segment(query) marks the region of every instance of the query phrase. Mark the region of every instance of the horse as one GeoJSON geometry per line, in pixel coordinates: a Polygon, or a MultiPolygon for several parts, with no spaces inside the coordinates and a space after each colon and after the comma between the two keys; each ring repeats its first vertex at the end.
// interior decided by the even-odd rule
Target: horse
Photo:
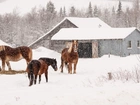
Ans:
{"type": "Polygon", "coordinates": [[[78,61],[79,56],[78,53],[78,41],[77,40],[73,40],[70,47],[68,48],[64,48],[61,53],[61,63],[60,67],[61,69],[61,73],[63,73],[63,68],[65,64],[68,70],[68,73],[72,74],[72,64],[74,64],[74,69],[73,73],[75,74],[76,72],[76,68],[78,61]]]}
{"type": "Polygon", "coordinates": [[[28,66],[28,64],[32,59],[32,49],[26,46],[22,46],[14,48],[13,48],[9,46],[1,45],[0,48],[0,58],[2,61],[2,70],[5,71],[5,62],[7,64],[9,72],[11,69],[12,71],[11,66],[9,61],[18,61],[22,59],[25,59],[27,64],[28,66]]]}
{"type": "Polygon", "coordinates": [[[41,81],[41,75],[44,73],[45,74],[46,82],[48,82],[48,68],[51,64],[51,67],[55,70],[53,71],[57,71],[57,63],[56,59],[50,58],[40,58],[37,60],[32,60],[28,65],[26,71],[28,74],[29,82],[29,86],[33,85],[33,80],[35,85],[36,83],[37,77],[39,74],[39,85],[41,81]]]}

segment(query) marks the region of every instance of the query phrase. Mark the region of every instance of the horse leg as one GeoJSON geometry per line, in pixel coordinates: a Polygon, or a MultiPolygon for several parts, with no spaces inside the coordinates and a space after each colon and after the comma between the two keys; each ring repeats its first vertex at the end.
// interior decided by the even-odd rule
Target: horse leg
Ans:
{"type": "Polygon", "coordinates": [[[30,73],[28,73],[28,78],[30,81],[30,73]]]}
{"type": "Polygon", "coordinates": [[[72,74],[72,63],[69,63],[68,67],[69,65],[68,69],[68,73],[72,74]]]}
{"type": "Polygon", "coordinates": [[[30,72],[29,76],[30,78],[30,82],[29,86],[31,86],[33,83],[34,77],[30,72]]]}
{"type": "Polygon", "coordinates": [[[2,70],[5,71],[5,62],[6,61],[2,60],[2,70]]]}
{"type": "Polygon", "coordinates": [[[32,84],[31,80],[30,82],[31,77],[30,79],[30,73],[28,73],[29,85],[30,87],[32,84]]]}
{"type": "Polygon", "coordinates": [[[10,63],[8,60],[6,63],[8,67],[9,72],[11,69],[12,71],[10,63]]]}
{"type": "Polygon", "coordinates": [[[46,82],[48,82],[48,70],[46,70],[45,73],[46,82]]]}
{"type": "Polygon", "coordinates": [[[39,85],[41,81],[41,73],[39,76],[39,85]]]}
{"type": "Polygon", "coordinates": [[[61,69],[61,73],[63,73],[64,62],[62,58],[61,59],[61,67],[60,65],[61,69]]]}
{"type": "Polygon", "coordinates": [[[36,84],[37,76],[38,75],[35,75],[34,84],[36,84]]]}
{"type": "Polygon", "coordinates": [[[74,72],[72,73],[76,74],[76,69],[77,63],[74,63],[74,72]]]}

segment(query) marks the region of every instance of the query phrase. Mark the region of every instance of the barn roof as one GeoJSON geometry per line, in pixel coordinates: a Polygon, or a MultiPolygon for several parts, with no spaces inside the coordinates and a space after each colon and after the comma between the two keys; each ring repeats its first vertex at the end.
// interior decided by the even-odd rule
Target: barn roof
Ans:
{"type": "Polygon", "coordinates": [[[67,17],[65,18],[64,19],[64,20],[67,19],[77,26],[79,28],[112,28],[110,26],[98,18],[85,18],[71,17],[67,17]]]}
{"type": "Polygon", "coordinates": [[[68,20],[78,27],[79,28],[112,28],[110,26],[98,18],[87,18],[73,17],[65,17],[64,19],[55,26],[49,31],[42,36],[40,37],[35,41],[28,46],[31,46],[37,42],[41,39],[45,37],[46,36],[51,32],[57,27],[65,21],[68,20]]]}
{"type": "Polygon", "coordinates": [[[98,39],[123,39],[127,37],[129,35],[135,30],[137,29],[133,27],[131,28],[96,28],[90,29],[92,28],[88,29],[90,28],[85,29],[81,28],[64,28],[62,29],[52,37],[52,40],[83,40],[98,39]]]}
{"type": "Polygon", "coordinates": [[[1,40],[0,41],[0,45],[4,45],[11,46],[9,44],[1,40]]]}

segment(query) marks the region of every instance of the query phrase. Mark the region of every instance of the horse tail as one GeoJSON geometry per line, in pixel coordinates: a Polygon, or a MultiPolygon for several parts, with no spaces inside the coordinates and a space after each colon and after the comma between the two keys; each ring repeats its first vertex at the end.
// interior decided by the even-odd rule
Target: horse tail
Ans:
{"type": "Polygon", "coordinates": [[[33,49],[29,48],[30,52],[29,53],[29,59],[31,62],[32,58],[32,50],[33,49]]]}
{"type": "Polygon", "coordinates": [[[68,64],[69,63],[65,62],[65,66],[68,70],[68,64]]]}
{"type": "Polygon", "coordinates": [[[32,59],[32,49],[26,46],[20,46],[19,48],[22,55],[24,59],[26,59],[27,64],[29,64],[29,63],[32,59]]]}
{"type": "Polygon", "coordinates": [[[61,56],[61,62],[60,69],[62,69],[63,65],[63,60],[61,56]]]}
{"type": "Polygon", "coordinates": [[[29,87],[30,86],[33,84],[34,77],[33,72],[34,72],[33,65],[33,61],[31,61],[28,65],[27,70],[28,68],[28,77],[30,81],[29,87]]]}

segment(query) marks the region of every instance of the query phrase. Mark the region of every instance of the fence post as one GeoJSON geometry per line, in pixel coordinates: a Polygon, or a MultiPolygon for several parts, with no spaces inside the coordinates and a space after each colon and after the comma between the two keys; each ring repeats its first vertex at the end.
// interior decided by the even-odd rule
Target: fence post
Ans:
{"type": "Polygon", "coordinates": [[[110,72],[108,72],[108,79],[111,80],[112,80],[112,73],[110,72]]]}

